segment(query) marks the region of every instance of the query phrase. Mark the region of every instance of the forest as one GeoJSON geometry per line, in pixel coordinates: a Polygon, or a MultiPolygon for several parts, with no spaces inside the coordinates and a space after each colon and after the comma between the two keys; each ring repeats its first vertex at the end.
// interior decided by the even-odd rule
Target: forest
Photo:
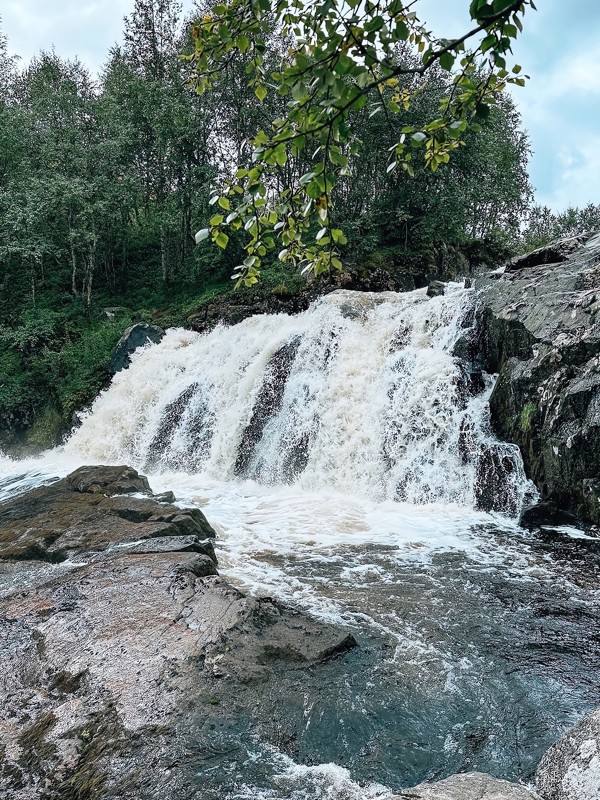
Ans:
{"type": "MultiPolygon", "coordinates": [[[[190,62],[181,56],[194,52],[190,24],[204,9],[186,19],[175,0],[136,0],[132,13],[124,20],[122,43],[110,49],[101,75],[93,75],[82,62],[65,60],[55,51],[42,52],[27,65],[9,56],[7,39],[0,37],[0,427],[17,435],[26,430],[30,444],[46,446],[70,425],[73,413],[87,406],[106,381],[106,365],[117,339],[128,324],[141,320],[164,325],[184,325],[187,317],[207,299],[233,290],[230,275],[243,256],[241,239],[233,235],[226,250],[205,241],[195,246],[193,234],[215,216],[210,204],[217,185],[238,168],[252,166],[249,140],[284,108],[285,99],[271,94],[257,102],[239,53],[230,57],[208,92],[198,96],[192,84],[190,62]]],[[[331,215],[343,236],[341,250],[344,266],[366,270],[372,267],[406,273],[420,286],[436,275],[442,261],[449,277],[477,259],[494,262],[559,235],[593,227],[600,218],[600,206],[557,214],[534,205],[527,170],[529,142],[510,94],[504,93],[445,166],[434,172],[415,163],[412,175],[388,169],[387,153],[398,137],[399,125],[419,126],[451,91],[450,73],[438,66],[431,69],[401,123],[384,113],[373,115],[366,109],[356,111],[352,123],[365,147],[354,149],[331,198],[331,215]]],[[[257,290],[265,295],[277,290],[302,291],[305,279],[271,254],[257,290]]],[[[276,67],[286,49],[281,34],[272,30],[264,56],[265,72],[276,67]]],[[[305,169],[301,152],[278,167],[283,186],[305,169]]],[[[400,44],[394,58],[409,65],[416,56],[400,44]]]]}

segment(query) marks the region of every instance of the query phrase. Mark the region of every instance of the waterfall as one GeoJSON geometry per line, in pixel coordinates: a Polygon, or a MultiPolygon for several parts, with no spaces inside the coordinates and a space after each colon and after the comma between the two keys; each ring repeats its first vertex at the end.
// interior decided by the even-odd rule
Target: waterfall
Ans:
{"type": "Polygon", "coordinates": [[[154,473],[170,470],[206,474],[218,480],[249,479],[268,485],[289,484],[310,492],[326,487],[349,494],[418,504],[441,502],[517,514],[528,487],[517,447],[496,442],[490,431],[487,403],[493,380],[470,381],[463,364],[452,354],[455,344],[473,322],[476,293],[452,284],[444,296],[428,298],[423,290],[402,294],[337,291],[318,300],[300,315],[261,315],[202,335],[181,329],[169,330],[161,343],[135,352],[130,367],[116,375],[110,387],[100,395],[65,448],[89,461],[127,463],[154,473]]]}

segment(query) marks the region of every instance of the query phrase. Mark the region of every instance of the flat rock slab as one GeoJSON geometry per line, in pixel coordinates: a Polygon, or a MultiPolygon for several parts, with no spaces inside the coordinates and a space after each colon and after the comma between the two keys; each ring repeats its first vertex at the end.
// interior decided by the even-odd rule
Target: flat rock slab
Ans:
{"type": "Polygon", "coordinates": [[[434,783],[425,783],[410,789],[405,790],[400,794],[395,796],[392,800],[537,800],[537,796],[524,787],[516,784],[494,778],[486,774],[473,772],[451,776],[447,779],[434,783]]]}
{"type": "Polygon", "coordinates": [[[0,796],[18,800],[130,800],[142,798],[199,800],[205,795],[196,777],[198,760],[211,756],[211,728],[232,724],[244,714],[265,731],[272,725],[273,705],[291,681],[301,690],[318,664],[344,654],[357,644],[348,633],[285,609],[272,601],[249,598],[217,577],[213,544],[201,535],[209,526],[203,516],[148,498],[105,496],[108,484],[87,472],[86,490],[81,491],[81,475],[32,491],[0,506],[0,640],[2,644],[2,668],[0,672],[0,796]]]}
{"type": "Polygon", "coordinates": [[[598,800],[600,796],[600,708],[587,716],[549,749],[541,761],[536,774],[536,783],[539,792],[544,800],[598,800]]]}

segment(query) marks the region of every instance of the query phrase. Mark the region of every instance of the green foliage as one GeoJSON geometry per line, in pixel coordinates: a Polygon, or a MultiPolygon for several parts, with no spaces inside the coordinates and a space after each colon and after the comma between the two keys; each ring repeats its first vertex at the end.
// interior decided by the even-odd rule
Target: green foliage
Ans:
{"type": "Polygon", "coordinates": [[[227,248],[229,231],[246,231],[245,257],[236,270],[237,282],[250,286],[257,282],[265,254],[279,250],[279,259],[317,273],[342,268],[340,247],[346,238],[334,220],[335,195],[340,179],[349,174],[352,161],[361,148],[352,117],[365,108],[371,117],[380,112],[389,120],[398,117],[403,121],[388,151],[388,174],[400,169],[413,176],[417,151],[422,153],[425,166],[435,173],[463,143],[475,120],[484,119],[507,85],[524,85],[518,64],[508,71],[506,59],[522,26],[521,18],[527,7],[536,8],[530,0],[514,2],[473,0],[469,8],[474,27],[463,36],[453,40],[433,37],[417,17],[412,4],[396,0],[373,2],[324,3],[308,9],[300,0],[232,0],[214,7],[194,24],[195,52],[189,56],[195,67],[194,84],[200,94],[207,92],[236,55],[244,62],[248,85],[262,104],[275,94],[286,102],[273,104],[280,113],[254,135],[251,164],[241,164],[210,202],[224,210],[211,216],[208,227],[197,234],[199,242],[209,237],[221,248],[227,248]],[[427,86],[428,74],[436,65],[449,74],[450,90],[418,126],[403,118],[427,86]],[[272,67],[268,57],[268,42],[274,28],[281,28],[281,56],[272,67]],[[412,65],[397,56],[400,44],[416,55],[412,65]],[[300,162],[304,170],[293,169],[300,162]]]}
{"type": "Polygon", "coordinates": [[[513,26],[529,3],[473,5],[476,58],[466,64],[466,42],[433,40],[403,3],[323,5],[314,18],[305,15],[305,6],[285,0],[274,17],[271,2],[240,0],[213,10],[193,27],[184,25],[177,0],[135,0],[133,13],[126,19],[124,45],[111,50],[99,82],[79,63],[46,52],[20,67],[0,38],[0,429],[27,430],[40,447],[69,426],[73,412],[87,406],[104,384],[111,351],[126,324],[144,319],[164,326],[183,325],[200,304],[234,288],[229,276],[235,271],[243,298],[291,296],[305,288],[307,270],[341,269],[343,258],[357,267],[393,270],[410,286],[441,269],[453,274],[473,237],[510,241],[530,194],[525,170],[528,148],[517,116],[501,87],[522,79],[500,66],[503,50],[514,38],[513,26]],[[104,305],[130,309],[113,322],[102,315],[104,305]],[[211,86],[200,98],[189,88],[190,72],[200,88],[211,86]],[[193,230],[205,225],[195,247],[193,230]]]}
{"type": "Polygon", "coordinates": [[[528,402],[524,406],[521,412],[519,422],[519,426],[522,432],[526,433],[530,431],[532,426],[532,422],[537,412],[537,408],[534,403],[528,402]]]}
{"type": "Polygon", "coordinates": [[[60,435],[64,432],[64,421],[63,417],[57,409],[51,406],[46,406],[41,413],[35,420],[32,425],[28,435],[28,443],[41,448],[48,448],[55,444],[60,435]]]}
{"type": "Polygon", "coordinates": [[[521,233],[518,244],[518,252],[525,253],[543,246],[557,239],[575,236],[579,234],[600,230],[600,204],[596,205],[591,203],[582,209],[570,207],[565,211],[556,213],[546,206],[534,205],[529,211],[527,219],[527,226],[521,233]]]}

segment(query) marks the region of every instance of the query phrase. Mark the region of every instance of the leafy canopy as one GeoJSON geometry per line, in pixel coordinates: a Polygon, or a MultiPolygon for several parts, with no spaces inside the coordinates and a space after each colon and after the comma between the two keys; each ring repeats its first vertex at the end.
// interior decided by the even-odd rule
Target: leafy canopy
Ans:
{"type": "Polygon", "coordinates": [[[367,106],[371,114],[383,113],[389,120],[408,111],[417,96],[427,90],[427,73],[435,64],[452,74],[452,87],[429,120],[419,128],[405,125],[389,151],[388,173],[398,169],[412,176],[414,159],[420,155],[432,172],[448,162],[453,151],[461,146],[466,129],[477,125],[509,84],[525,85],[520,66],[507,64],[513,40],[518,36],[527,7],[536,8],[531,0],[472,0],[469,9],[473,25],[463,36],[452,40],[435,37],[419,19],[414,9],[419,0],[388,0],[232,0],[215,6],[193,25],[193,82],[198,93],[205,93],[235,59],[243,58],[248,83],[260,103],[267,105],[274,95],[273,108],[280,111],[267,130],[259,130],[253,141],[251,161],[229,177],[210,201],[217,207],[207,227],[196,235],[197,242],[210,238],[221,248],[226,248],[233,230],[246,232],[245,258],[233,274],[239,284],[254,285],[267,252],[279,250],[279,259],[319,274],[332,268],[341,269],[340,249],[347,241],[342,229],[335,227],[333,200],[339,178],[350,173],[352,159],[361,146],[353,126],[353,115],[367,106]],[[276,67],[267,46],[274,30],[281,35],[276,67]],[[397,58],[399,50],[407,47],[419,57],[416,63],[397,58]],[[291,161],[307,167],[304,171],[288,169],[291,161]]]}

